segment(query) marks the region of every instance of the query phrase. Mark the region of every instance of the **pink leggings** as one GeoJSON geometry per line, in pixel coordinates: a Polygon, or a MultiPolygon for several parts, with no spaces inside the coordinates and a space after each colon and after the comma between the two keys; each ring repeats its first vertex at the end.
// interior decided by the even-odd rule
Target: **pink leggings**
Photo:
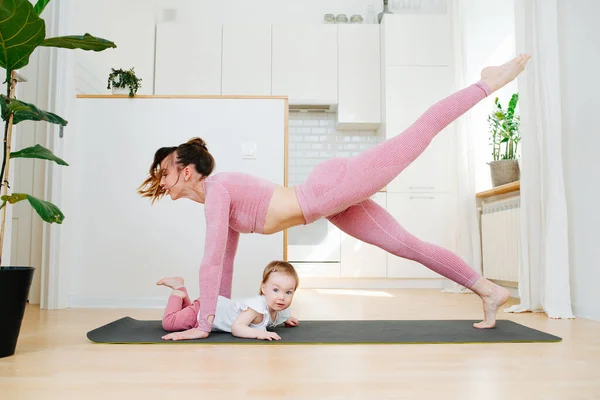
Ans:
{"type": "Polygon", "coordinates": [[[381,248],[394,255],[419,262],[439,274],[470,289],[481,276],[455,254],[438,246],[422,241],[409,233],[385,210],[369,198],[389,183],[420,155],[439,132],[491,93],[489,87],[483,82],[478,82],[453,94],[433,105],[408,128],[403,132],[354,157],[330,159],[318,165],[303,184],[296,186],[296,193],[306,221],[310,223],[322,217],[326,218],[343,231],[358,239],[381,248]]]}
{"type": "Polygon", "coordinates": [[[176,289],[182,291],[186,294],[185,299],[175,295],[169,297],[162,321],[162,326],[165,331],[173,332],[187,330],[198,326],[198,314],[200,307],[199,299],[191,303],[185,286],[176,289]]]}

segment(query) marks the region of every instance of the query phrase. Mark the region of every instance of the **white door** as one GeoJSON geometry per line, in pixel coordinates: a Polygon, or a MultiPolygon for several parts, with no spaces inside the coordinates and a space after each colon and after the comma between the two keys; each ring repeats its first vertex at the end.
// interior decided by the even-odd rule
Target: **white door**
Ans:
{"type": "Polygon", "coordinates": [[[307,262],[312,263],[335,262],[340,262],[341,252],[341,230],[324,218],[322,218],[310,224],[297,226],[288,229],[288,250],[287,257],[290,262],[307,262]]]}
{"type": "MultiPolygon", "coordinates": [[[[431,106],[454,92],[454,80],[452,67],[388,67],[386,77],[386,138],[395,137],[408,128],[431,106]]],[[[455,147],[456,137],[454,125],[450,124],[447,128],[438,134],[420,156],[414,161],[396,178],[387,185],[388,192],[421,192],[425,191],[442,192],[448,192],[455,191],[456,157],[455,147]]]]}
{"type": "Polygon", "coordinates": [[[370,24],[356,24],[346,25],[340,24],[338,28],[338,92],[339,100],[337,129],[348,129],[373,130],[379,127],[381,120],[381,98],[380,33],[378,25],[370,24]]]}
{"type": "Polygon", "coordinates": [[[337,25],[273,25],[273,32],[272,94],[288,96],[290,104],[337,104],[337,25]]]}
{"type": "Polygon", "coordinates": [[[223,25],[222,64],[222,95],[271,95],[271,25],[258,24],[246,25],[223,25]]]}
{"type": "MultiPolygon", "coordinates": [[[[455,245],[455,196],[451,194],[428,193],[422,194],[401,194],[387,192],[387,209],[406,230],[421,240],[437,245],[453,252],[455,245]]],[[[387,277],[392,278],[439,278],[439,275],[417,262],[387,253],[387,277]]]]}

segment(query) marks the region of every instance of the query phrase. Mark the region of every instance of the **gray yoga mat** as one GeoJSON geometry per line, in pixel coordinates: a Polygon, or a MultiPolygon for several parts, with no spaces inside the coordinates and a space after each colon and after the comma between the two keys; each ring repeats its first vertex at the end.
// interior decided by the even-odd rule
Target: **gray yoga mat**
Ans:
{"type": "Polygon", "coordinates": [[[478,321],[462,320],[405,320],[343,321],[300,321],[299,326],[291,328],[281,327],[273,329],[281,337],[281,341],[273,341],[237,338],[228,333],[212,332],[208,338],[204,339],[177,341],[165,341],[160,338],[167,333],[162,328],[160,320],[146,321],[125,317],[88,332],[87,336],[89,340],[99,343],[122,343],[139,344],[162,343],[247,344],[396,344],[421,343],[505,343],[528,342],[560,342],[561,338],[519,324],[508,320],[498,320],[495,329],[474,329],[471,324],[478,321]]]}

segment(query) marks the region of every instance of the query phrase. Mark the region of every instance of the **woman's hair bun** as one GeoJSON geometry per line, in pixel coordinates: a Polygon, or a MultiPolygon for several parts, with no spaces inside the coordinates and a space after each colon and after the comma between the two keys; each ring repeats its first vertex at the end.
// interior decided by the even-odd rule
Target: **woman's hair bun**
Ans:
{"type": "Polygon", "coordinates": [[[189,139],[187,143],[192,145],[201,147],[205,150],[207,150],[207,146],[205,141],[202,139],[198,137],[194,137],[196,138],[189,139]]]}

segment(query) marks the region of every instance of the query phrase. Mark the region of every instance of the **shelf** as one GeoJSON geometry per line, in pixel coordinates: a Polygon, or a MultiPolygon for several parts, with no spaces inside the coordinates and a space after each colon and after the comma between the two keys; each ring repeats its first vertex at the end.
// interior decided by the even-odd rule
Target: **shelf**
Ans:
{"type": "Polygon", "coordinates": [[[486,198],[505,194],[521,190],[520,189],[520,181],[515,181],[517,182],[512,182],[508,184],[502,185],[482,192],[476,193],[476,198],[486,198]]]}

